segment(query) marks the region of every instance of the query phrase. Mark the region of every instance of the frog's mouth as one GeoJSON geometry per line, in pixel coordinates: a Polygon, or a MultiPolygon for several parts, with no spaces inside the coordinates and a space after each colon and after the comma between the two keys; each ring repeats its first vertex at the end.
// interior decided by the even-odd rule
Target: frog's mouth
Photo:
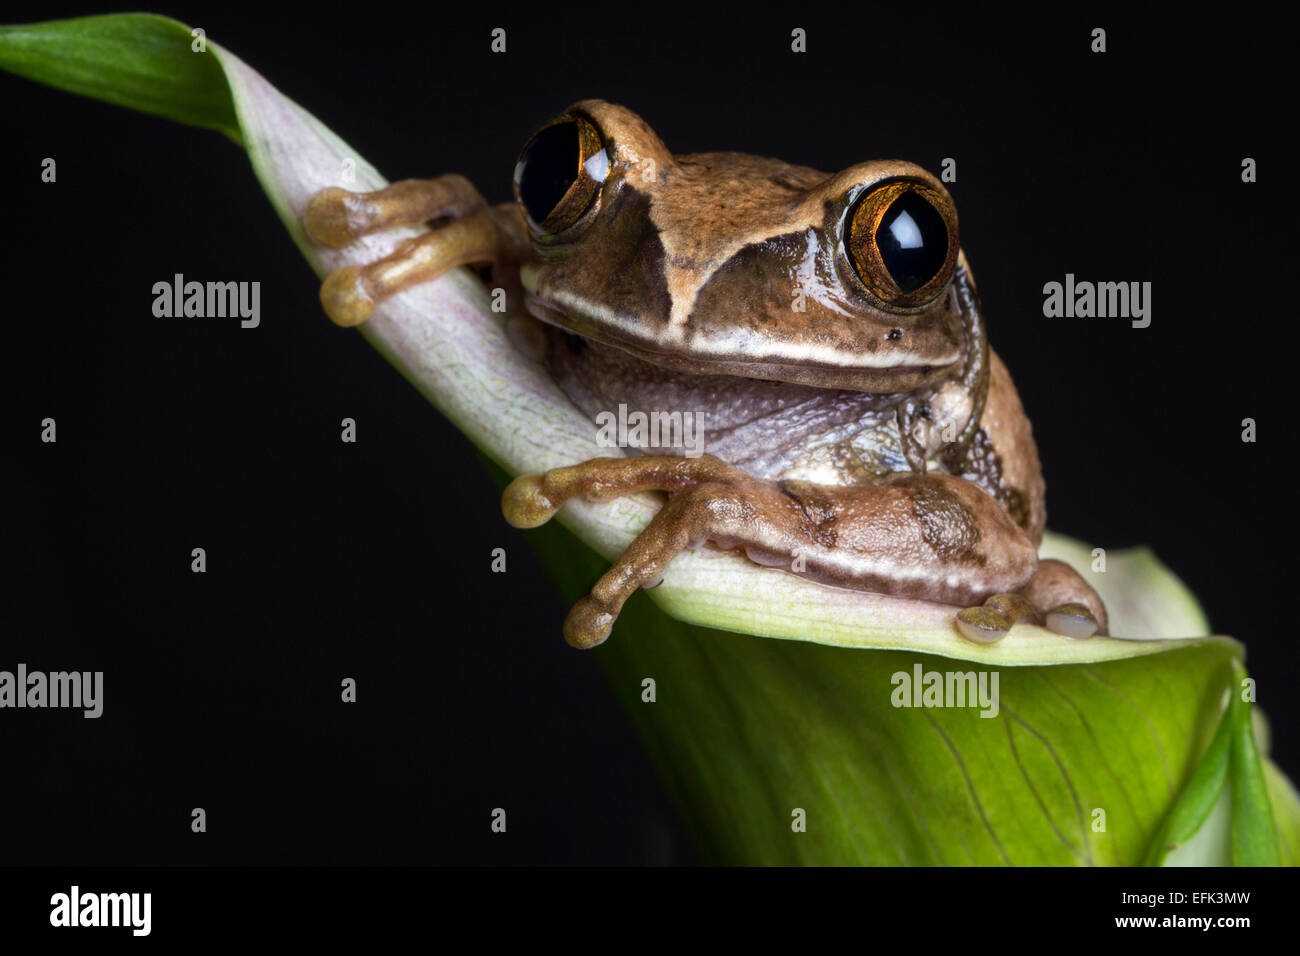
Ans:
{"type": "Polygon", "coordinates": [[[955,376],[962,365],[967,352],[966,343],[938,330],[907,353],[900,350],[884,355],[848,354],[825,348],[788,349],[741,360],[711,354],[707,346],[693,345],[690,351],[661,348],[621,331],[615,323],[594,319],[575,308],[565,308],[560,302],[527,288],[525,299],[527,311],[536,319],[587,340],[616,348],[646,363],[683,375],[733,377],[786,383],[791,385],[879,394],[893,394],[920,390],[955,376]]]}

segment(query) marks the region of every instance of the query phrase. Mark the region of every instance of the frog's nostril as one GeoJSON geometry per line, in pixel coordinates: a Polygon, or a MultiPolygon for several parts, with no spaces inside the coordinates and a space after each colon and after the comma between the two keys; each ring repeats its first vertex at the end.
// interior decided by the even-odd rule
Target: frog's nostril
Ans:
{"type": "Polygon", "coordinates": [[[887,339],[893,341],[901,339],[903,335],[903,330],[900,328],[893,328],[887,335],[887,339]]]}

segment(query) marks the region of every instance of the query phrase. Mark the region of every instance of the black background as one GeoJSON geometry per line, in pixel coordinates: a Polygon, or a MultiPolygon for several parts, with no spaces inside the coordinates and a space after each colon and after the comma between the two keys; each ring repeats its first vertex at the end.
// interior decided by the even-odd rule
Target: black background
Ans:
{"type": "MultiPolygon", "coordinates": [[[[240,150],[219,136],[0,76],[0,168],[5,186],[6,441],[8,570],[0,666],[106,671],[105,717],[93,722],[71,712],[7,711],[0,720],[2,860],[19,863],[392,862],[678,863],[694,858],[594,659],[561,642],[562,606],[521,537],[500,519],[497,494],[468,443],[358,336],[332,327],[318,309],[316,280],[281,227],[240,150]],[[153,318],[151,285],[178,272],[197,279],[261,281],[262,324],[153,318]],[[506,839],[488,832],[488,811],[502,805],[511,815],[506,839]],[[359,680],[359,704],[339,704],[341,677],[359,680]],[[207,548],[208,574],[189,573],[191,547],[207,548]],[[340,418],[359,422],[359,443],[339,443],[340,418]],[[490,574],[489,552],[508,549],[509,574],[490,574]],[[190,808],[207,809],[208,834],[190,833],[190,808]],[[58,444],[40,444],[39,422],[57,418],[58,444]],[[40,182],[45,156],[58,160],[57,184],[40,182]]],[[[1009,365],[1033,423],[1048,480],[1049,527],[1113,550],[1146,543],[1199,595],[1216,631],[1244,639],[1282,768],[1298,776],[1290,583],[1286,483],[1293,350],[1289,197],[1278,132],[1281,70],[1266,24],[1145,23],[1103,12],[1049,19],[890,17],[869,6],[714,18],[653,6],[557,7],[534,19],[487,8],[464,17],[321,7],[290,14],[175,3],[157,9],[205,30],[337,132],[391,179],[462,171],[493,201],[509,200],[512,163],[526,134],[574,100],[599,95],[638,110],[676,153],[731,148],[834,171],[866,158],[906,157],[937,173],[943,156],[958,159],[954,194],[994,345],[1009,365]],[[1138,331],[1121,319],[1043,319],[1041,286],[1070,272],[1083,279],[1153,283],[1153,325],[1138,331]],[[1091,27],[1108,28],[1109,53],[1089,53],[1091,27]],[[808,54],[788,52],[793,26],[808,29],[808,54]],[[1240,182],[1242,157],[1258,159],[1260,183],[1240,182]],[[506,27],[509,53],[490,54],[489,32],[506,27]],[[1259,420],[1259,443],[1240,442],[1242,418],[1259,420]]],[[[9,22],[104,11],[54,4],[9,22]]]]}

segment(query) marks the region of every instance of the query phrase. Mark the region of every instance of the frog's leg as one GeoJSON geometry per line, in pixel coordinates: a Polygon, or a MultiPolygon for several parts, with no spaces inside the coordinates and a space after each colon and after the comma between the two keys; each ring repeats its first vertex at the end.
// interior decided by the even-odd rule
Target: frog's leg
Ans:
{"type": "Polygon", "coordinates": [[[1046,627],[1068,637],[1085,638],[1097,633],[1108,634],[1108,617],[1104,603],[1096,592],[1070,565],[1055,559],[1041,560],[1034,577],[1021,593],[1039,608],[1052,608],[1046,615],[1046,627]]]}
{"type": "Polygon", "coordinates": [[[670,492],[669,501],[568,616],[563,630],[567,641],[577,647],[592,647],[606,638],[625,601],[638,588],[656,583],[677,553],[708,540],[726,548],[742,547],[756,563],[784,567],[822,583],[967,606],[996,594],[1020,591],[1034,579],[1038,561],[1032,544],[992,498],[971,483],[941,473],[892,475],[868,486],[836,486],[758,479],[710,455],[692,459],[670,456],[603,458],[516,479],[503,493],[504,516],[515,527],[534,527],[548,521],[565,501],[580,494],[597,500],[650,490],[670,492]]]}
{"type": "Polygon", "coordinates": [[[404,241],[388,256],[362,266],[344,266],[329,274],[321,288],[321,300],[329,319],[342,326],[363,324],[380,301],[417,283],[429,281],[456,265],[518,261],[523,241],[513,204],[490,208],[467,179],[453,174],[427,180],[404,180],[370,193],[354,193],[331,187],[312,196],[304,212],[304,229],[313,242],[338,249],[365,235],[399,225],[430,222],[431,231],[404,241]]]}
{"type": "Polygon", "coordinates": [[[1054,559],[1040,561],[1033,578],[1017,593],[996,594],[984,601],[983,605],[965,609],[957,614],[956,623],[959,631],[970,640],[982,643],[993,643],[1001,639],[1016,622],[1025,621],[1044,626],[1061,635],[1077,639],[1087,638],[1099,633],[1107,633],[1108,619],[1104,603],[1087,582],[1066,563],[1054,559]]]}

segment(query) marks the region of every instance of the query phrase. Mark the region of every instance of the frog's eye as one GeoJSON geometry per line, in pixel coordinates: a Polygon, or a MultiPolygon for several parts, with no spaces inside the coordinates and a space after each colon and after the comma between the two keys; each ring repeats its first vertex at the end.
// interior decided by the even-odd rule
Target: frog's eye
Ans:
{"type": "Polygon", "coordinates": [[[552,235],[562,232],[577,223],[595,202],[609,170],[608,157],[598,129],[585,116],[566,117],[541,129],[525,145],[516,164],[514,175],[516,197],[523,206],[532,227],[543,233],[552,235]]]}
{"type": "Polygon", "coordinates": [[[902,307],[912,307],[928,303],[946,286],[955,266],[958,250],[956,213],[950,200],[936,189],[915,180],[892,180],[873,186],[855,203],[848,216],[848,257],[861,281],[886,304],[902,307]]]}

